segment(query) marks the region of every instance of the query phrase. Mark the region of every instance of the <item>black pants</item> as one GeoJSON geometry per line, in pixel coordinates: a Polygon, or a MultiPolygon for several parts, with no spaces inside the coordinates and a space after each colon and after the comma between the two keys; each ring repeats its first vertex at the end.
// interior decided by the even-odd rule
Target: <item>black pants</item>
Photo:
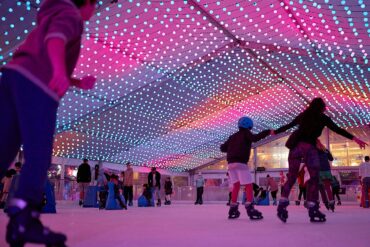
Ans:
{"type": "Polygon", "coordinates": [[[271,191],[271,195],[274,201],[276,200],[278,190],[274,191],[271,191]]]}
{"type": "Polygon", "coordinates": [[[126,201],[126,202],[131,204],[133,200],[133,186],[124,186],[124,197],[126,201]]]}
{"type": "Polygon", "coordinates": [[[333,198],[334,200],[336,195],[338,201],[341,201],[339,194],[340,188],[338,187],[333,187],[332,190],[333,196],[333,198]]]}
{"type": "Polygon", "coordinates": [[[288,158],[289,168],[288,181],[284,184],[282,192],[282,197],[289,198],[289,196],[291,189],[295,183],[298,176],[300,165],[302,162],[306,164],[308,171],[310,175],[310,179],[307,183],[307,201],[312,202],[318,202],[319,196],[319,178],[320,164],[319,159],[318,152],[315,146],[311,144],[303,142],[299,142],[296,147],[290,150],[288,158]]]}
{"type": "Polygon", "coordinates": [[[196,203],[202,204],[203,202],[202,196],[203,194],[203,189],[205,188],[201,187],[197,187],[197,196],[196,203]]]}
{"type": "Polygon", "coordinates": [[[306,188],[304,187],[299,186],[299,191],[298,202],[299,200],[300,202],[303,195],[303,199],[306,200],[306,188]]]}

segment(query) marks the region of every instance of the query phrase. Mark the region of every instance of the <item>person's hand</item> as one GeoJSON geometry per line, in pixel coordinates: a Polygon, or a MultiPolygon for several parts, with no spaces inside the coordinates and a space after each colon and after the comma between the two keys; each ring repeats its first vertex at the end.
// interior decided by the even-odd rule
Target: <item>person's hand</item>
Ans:
{"type": "Polygon", "coordinates": [[[73,79],[73,84],[77,87],[84,90],[88,90],[93,88],[96,81],[96,78],[92,76],[86,76],[79,80],[77,79],[73,79]]]}
{"type": "Polygon", "coordinates": [[[365,149],[366,145],[369,145],[367,143],[361,140],[356,137],[354,137],[353,140],[354,141],[360,146],[360,149],[365,149]]]}
{"type": "Polygon", "coordinates": [[[64,95],[67,91],[71,83],[67,76],[65,74],[61,73],[62,74],[54,74],[48,85],[51,90],[57,94],[60,98],[64,96],[64,95]]]}

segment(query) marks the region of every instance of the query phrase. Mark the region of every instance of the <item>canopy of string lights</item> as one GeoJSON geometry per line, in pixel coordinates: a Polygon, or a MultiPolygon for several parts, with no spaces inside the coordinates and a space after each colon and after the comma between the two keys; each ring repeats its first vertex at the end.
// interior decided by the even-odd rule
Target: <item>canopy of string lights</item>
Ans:
{"type": "MultiPolygon", "coordinates": [[[[370,72],[369,57],[370,49],[369,2],[361,0],[167,0],[121,0],[117,1],[100,1],[96,15],[86,24],[80,59],[74,75],[78,77],[88,74],[97,76],[97,86],[89,92],[71,88],[60,103],[54,148],[54,156],[82,159],[101,160],[119,164],[129,161],[138,166],[153,166],[176,171],[186,171],[223,156],[218,147],[229,135],[237,130],[237,120],[242,116],[250,116],[255,122],[254,132],[278,127],[289,122],[306,107],[313,97],[322,97],[328,105],[327,113],[339,126],[347,128],[356,127],[367,129],[366,125],[370,122],[370,72]]],[[[2,65],[7,63],[15,50],[36,25],[36,14],[41,2],[37,0],[24,1],[0,1],[0,61],[2,65]]]]}

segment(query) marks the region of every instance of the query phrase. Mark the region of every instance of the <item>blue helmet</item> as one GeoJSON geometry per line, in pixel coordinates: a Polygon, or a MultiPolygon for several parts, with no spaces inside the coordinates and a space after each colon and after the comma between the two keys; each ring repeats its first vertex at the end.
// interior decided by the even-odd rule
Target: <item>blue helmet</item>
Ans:
{"type": "Polygon", "coordinates": [[[253,122],[251,118],[247,117],[241,117],[238,122],[238,127],[241,128],[252,129],[253,127],[253,122]]]}

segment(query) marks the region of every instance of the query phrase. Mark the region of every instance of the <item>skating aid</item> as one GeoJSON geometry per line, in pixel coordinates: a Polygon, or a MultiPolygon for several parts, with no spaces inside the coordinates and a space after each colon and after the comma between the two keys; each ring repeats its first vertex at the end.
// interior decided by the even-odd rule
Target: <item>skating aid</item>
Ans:
{"type": "Polygon", "coordinates": [[[240,214],[240,213],[238,209],[238,204],[231,204],[230,207],[228,215],[229,220],[230,219],[234,219],[239,218],[240,214]]]}
{"type": "Polygon", "coordinates": [[[48,247],[65,247],[66,236],[60,233],[56,233],[47,228],[43,226],[39,218],[39,210],[27,206],[22,209],[16,206],[10,206],[8,210],[8,214],[10,218],[9,222],[7,226],[6,240],[11,247],[23,247],[27,243],[31,243],[42,244],[48,247]]]}
{"type": "Polygon", "coordinates": [[[251,220],[258,220],[263,219],[262,213],[255,209],[253,204],[251,203],[247,205],[246,203],[245,207],[247,212],[247,214],[251,220]]]}
{"type": "Polygon", "coordinates": [[[288,213],[287,209],[286,209],[289,204],[289,201],[287,200],[283,200],[285,201],[280,200],[279,203],[278,207],[277,208],[277,215],[280,220],[285,223],[286,223],[288,217],[288,213]]]}

